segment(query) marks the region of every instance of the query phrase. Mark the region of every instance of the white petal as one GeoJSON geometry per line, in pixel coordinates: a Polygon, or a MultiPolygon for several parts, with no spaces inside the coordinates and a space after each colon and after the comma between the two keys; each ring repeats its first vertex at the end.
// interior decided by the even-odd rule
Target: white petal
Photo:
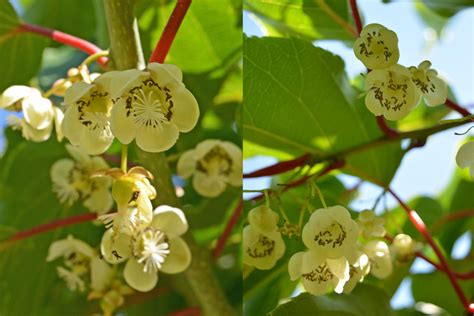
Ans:
{"type": "Polygon", "coordinates": [[[75,105],[74,103],[89,93],[94,87],[94,85],[86,83],[87,82],[81,81],[76,83],[75,83],[70,87],[67,89],[65,95],[64,100],[64,104],[69,105],[75,105]]]}
{"type": "Polygon", "coordinates": [[[347,281],[350,277],[349,273],[350,271],[348,262],[345,257],[341,257],[337,259],[326,259],[327,264],[332,273],[338,278],[347,281]]]}
{"type": "Polygon", "coordinates": [[[56,132],[58,142],[60,142],[63,140],[64,136],[62,130],[62,122],[64,118],[64,114],[61,109],[60,109],[57,107],[53,107],[54,115],[54,124],[56,132]]]}
{"type": "Polygon", "coordinates": [[[193,178],[193,186],[196,191],[201,195],[207,197],[216,197],[223,193],[226,188],[226,179],[222,177],[218,176],[209,176],[201,172],[196,172],[193,178]]]}
{"type": "Polygon", "coordinates": [[[200,112],[198,104],[196,100],[190,91],[183,87],[182,88],[172,93],[173,107],[171,110],[172,112],[172,116],[171,120],[176,124],[180,132],[188,132],[192,130],[197,124],[200,112]]]}
{"type": "Polygon", "coordinates": [[[90,269],[91,277],[91,288],[95,291],[102,291],[106,289],[110,284],[112,280],[113,276],[113,270],[108,264],[98,257],[93,257],[90,263],[91,271],[90,269]]]}
{"type": "Polygon", "coordinates": [[[186,179],[187,178],[191,176],[195,171],[196,166],[195,151],[193,150],[189,150],[183,153],[182,153],[178,161],[177,166],[177,174],[181,177],[186,179]]]}
{"type": "Polygon", "coordinates": [[[111,209],[113,205],[113,201],[112,196],[110,192],[107,188],[101,188],[93,191],[92,192],[89,198],[84,201],[84,206],[92,212],[96,213],[100,215],[107,213],[111,209]]]}
{"type": "Polygon", "coordinates": [[[147,69],[151,70],[153,72],[161,71],[158,69],[162,68],[165,70],[174,77],[177,81],[182,82],[183,79],[182,72],[179,67],[175,66],[177,65],[169,64],[151,63],[147,65],[147,69]]]}
{"type": "Polygon", "coordinates": [[[50,170],[50,176],[52,180],[53,183],[64,185],[69,184],[70,181],[68,177],[75,165],[73,161],[70,159],[60,159],[53,164],[50,170]]]}
{"type": "Polygon", "coordinates": [[[372,90],[368,92],[366,96],[365,101],[366,106],[370,112],[371,112],[376,116],[380,116],[384,114],[384,107],[380,104],[380,100],[376,99],[376,94],[374,90],[372,90]]]}
{"type": "Polygon", "coordinates": [[[290,259],[288,263],[288,270],[290,277],[291,280],[293,281],[301,277],[302,271],[301,271],[304,254],[304,252],[298,252],[293,255],[290,259]]]}
{"type": "Polygon", "coordinates": [[[20,100],[33,94],[35,89],[32,88],[27,86],[14,85],[6,89],[2,94],[0,98],[0,108],[6,108],[12,105],[20,100]]]}
{"type": "Polygon", "coordinates": [[[426,102],[427,106],[435,106],[440,105],[445,103],[448,95],[448,89],[447,85],[443,80],[436,77],[432,78],[431,79],[431,83],[435,86],[433,87],[434,91],[432,91],[429,87],[428,89],[428,93],[424,95],[426,102]]]}
{"type": "Polygon", "coordinates": [[[143,125],[137,128],[136,135],[136,142],[139,147],[143,150],[149,152],[160,152],[165,151],[171,148],[176,142],[178,138],[179,134],[178,127],[173,123],[171,122],[167,124],[165,123],[159,125],[159,127],[147,126],[143,125]]]}
{"type": "Polygon", "coordinates": [[[474,160],[474,141],[470,141],[462,145],[459,149],[456,155],[456,162],[459,167],[462,168],[470,167],[473,164],[474,160]]]}
{"type": "Polygon", "coordinates": [[[162,205],[154,209],[153,215],[154,213],[152,224],[150,225],[165,233],[168,237],[172,239],[182,235],[188,230],[188,224],[185,216],[182,210],[166,205],[162,205]]]}
{"type": "Polygon", "coordinates": [[[134,69],[128,69],[130,70],[118,71],[110,75],[110,82],[108,77],[103,77],[104,82],[99,82],[109,89],[111,93],[111,97],[114,99],[122,96],[128,92],[131,88],[140,84],[142,80],[146,78],[148,75],[147,73],[140,70],[134,69]]]}
{"type": "Polygon", "coordinates": [[[47,261],[52,261],[59,257],[64,255],[69,252],[76,252],[80,253],[89,258],[92,258],[94,255],[94,251],[91,246],[84,242],[80,240],[76,239],[70,234],[66,239],[56,241],[51,244],[48,252],[47,261]]]}
{"type": "Polygon", "coordinates": [[[160,64],[158,63],[150,63],[147,67],[153,80],[161,86],[165,86],[170,90],[173,95],[174,91],[183,87],[182,80],[177,80],[183,78],[176,78],[181,76],[177,73],[176,66],[160,64]]]}
{"type": "Polygon", "coordinates": [[[270,233],[274,231],[278,228],[277,226],[279,217],[277,213],[273,211],[268,207],[264,205],[261,205],[249,211],[248,216],[248,220],[250,224],[256,229],[262,233],[270,233]]]}
{"type": "Polygon", "coordinates": [[[51,124],[54,117],[54,113],[51,101],[48,99],[40,97],[28,97],[23,100],[22,104],[22,108],[25,120],[33,127],[37,129],[42,129],[46,128],[51,124]]]}
{"type": "Polygon", "coordinates": [[[107,150],[113,142],[114,137],[109,128],[101,129],[99,128],[95,129],[90,129],[86,127],[82,127],[82,134],[79,141],[79,146],[89,155],[97,155],[101,154],[107,150]]]}
{"type": "Polygon", "coordinates": [[[119,141],[124,144],[129,144],[135,137],[136,133],[135,124],[133,120],[132,116],[127,116],[126,101],[122,99],[120,99],[113,105],[110,119],[112,132],[119,141]]]}
{"type": "Polygon", "coordinates": [[[156,285],[158,281],[158,274],[155,272],[144,272],[144,266],[136,261],[138,260],[132,258],[132,259],[128,260],[125,266],[124,271],[124,277],[129,286],[133,288],[138,291],[145,292],[152,290],[156,285]]]}
{"type": "Polygon", "coordinates": [[[101,245],[101,253],[103,257],[106,261],[110,263],[115,264],[122,262],[129,258],[131,254],[131,237],[125,234],[117,233],[119,234],[114,234],[114,231],[112,229],[108,229],[104,234],[102,238],[101,245]]]}
{"type": "Polygon", "coordinates": [[[67,108],[61,125],[61,129],[64,135],[73,145],[78,146],[80,142],[83,127],[79,120],[79,115],[77,106],[72,105],[67,108]]]}
{"type": "Polygon", "coordinates": [[[166,257],[165,261],[162,265],[161,269],[164,273],[173,274],[182,272],[188,268],[191,262],[191,253],[189,248],[185,241],[181,238],[177,238],[169,240],[170,251],[169,255],[166,257]]]}

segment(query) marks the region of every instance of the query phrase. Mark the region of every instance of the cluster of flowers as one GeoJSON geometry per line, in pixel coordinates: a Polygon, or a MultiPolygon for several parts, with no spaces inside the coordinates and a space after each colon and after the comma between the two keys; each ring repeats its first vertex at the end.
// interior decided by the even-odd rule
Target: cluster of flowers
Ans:
{"type": "MultiPolygon", "coordinates": [[[[190,132],[198,122],[199,108],[193,95],[183,85],[181,71],[175,65],[152,63],[144,70],[113,71],[102,74],[90,73],[84,65],[69,70],[68,77],[57,81],[51,90],[43,94],[37,89],[24,86],[13,86],[3,92],[0,101],[1,108],[23,113],[23,117],[14,116],[8,121],[28,140],[40,142],[49,139],[54,125],[59,142],[65,136],[72,145],[66,144],[66,150],[73,159],[67,158],[56,161],[50,171],[53,189],[61,203],[70,206],[79,199],[87,209],[98,214],[107,229],[104,234],[98,252],[87,244],[70,236],[51,245],[47,262],[63,256],[65,267],[57,267],[58,275],[65,280],[70,290],[89,291],[89,299],[100,299],[100,304],[105,314],[110,315],[118,307],[123,304],[124,296],[136,290],[144,292],[153,289],[158,281],[158,272],[173,274],[183,272],[191,264],[191,253],[186,243],[181,237],[189,229],[186,217],[180,209],[164,205],[153,208],[151,201],[156,197],[156,190],[151,184],[152,174],[141,166],[134,167],[127,171],[109,166],[102,157],[96,156],[105,152],[116,138],[123,144],[128,144],[135,140],[138,147],[147,152],[160,152],[168,150],[176,143],[180,132],[190,132]],[[48,96],[53,94],[64,98],[65,112],[53,105],[48,96]],[[122,270],[118,269],[118,264],[127,261],[122,270]],[[112,208],[115,200],[116,212],[108,213],[112,208]],[[126,284],[122,282],[121,274],[126,284]]],[[[193,177],[192,184],[197,192],[206,197],[215,197],[223,193],[228,185],[241,187],[242,155],[240,148],[230,142],[213,139],[208,139],[182,154],[177,165],[177,173],[184,178],[193,177]]]]}
{"type": "Polygon", "coordinates": [[[365,102],[368,109],[376,116],[383,116],[389,120],[399,120],[407,116],[419,103],[423,95],[427,106],[436,106],[446,103],[448,91],[447,85],[438,75],[437,71],[431,68],[431,62],[426,60],[420,63],[418,67],[412,66],[408,68],[397,63],[399,58],[398,39],[396,33],[375,22],[364,27],[354,45],[354,52],[356,57],[370,70],[365,79],[365,87],[366,95],[365,102]]]}
{"type": "Polygon", "coordinates": [[[117,271],[101,259],[97,251],[88,244],[69,235],[66,239],[56,241],[50,246],[48,255],[46,261],[52,261],[62,257],[64,266],[57,266],[57,274],[64,280],[71,291],[77,291],[82,292],[89,291],[88,300],[96,299],[100,300],[100,306],[105,316],[113,315],[113,312],[124,303],[124,295],[132,294],[133,290],[117,278],[117,271]]]}
{"type": "MultiPolygon", "coordinates": [[[[376,277],[383,279],[390,275],[393,269],[392,262],[394,258],[405,260],[413,255],[418,246],[408,235],[400,234],[394,238],[390,247],[381,238],[385,236],[384,219],[375,216],[373,212],[368,210],[361,212],[357,221],[353,220],[348,210],[341,206],[335,206],[315,210],[302,230],[302,240],[308,250],[293,254],[288,263],[288,269],[291,280],[301,279],[304,289],[315,295],[322,295],[333,289],[337,293],[349,293],[370,273],[376,277]]],[[[249,225],[244,228],[243,244],[244,254],[244,263],[259,269],[272,269],[285,252],[285,246],[278,228],[278,215],[266,206],[260,206],[250,211],[248,215],[249,225]]]]}

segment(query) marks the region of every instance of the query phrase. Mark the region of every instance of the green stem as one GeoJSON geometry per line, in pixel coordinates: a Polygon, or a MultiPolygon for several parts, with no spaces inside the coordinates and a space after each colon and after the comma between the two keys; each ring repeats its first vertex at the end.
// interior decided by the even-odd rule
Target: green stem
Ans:
{"type": "MultiPolygon", "coordinates": [[[[143,54],[141,48],[136,20],[133,14],[133,8],[134,0],[104,0],[104,5],[111,46],[111,53],[116,69],[143,68],[144,64],[143,54]]],[[[213,272],[211,260],[209,251],[202,249],[198,245],[189,231],[184,237],[192,253],[192,262],[190,266],[184,273],[186,279],[196,298],[201,306],[203,315],[215,316],[228,315],[237,315],[228,302],[213,272]]],[[[166,204],[179,207],[180,203],[175,193],[175,189],[172,183],[170,170],[164,154],[153,154],[137,150],[138,161],[155,176],[153,183],[157,189],[157,200],[159,204],[166,204]]],[[[181,283],[181,278],[178,274],[174,279],[176,283],[181,283]]],[[[191,295],[185,295],[189,300],[189,304],[194,305],[191,295]]]]}
{"type": "Polygon", "coordinates": [[[127,173],[127,167],[128,149],[128,145],[126,144],[122,144],[121,162],[121,168],[124,173],[127,173]]]}

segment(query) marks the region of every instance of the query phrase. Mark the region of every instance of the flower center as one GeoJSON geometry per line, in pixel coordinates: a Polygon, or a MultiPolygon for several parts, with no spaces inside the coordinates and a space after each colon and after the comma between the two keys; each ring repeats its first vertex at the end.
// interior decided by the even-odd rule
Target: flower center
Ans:
{"type": "Polygon", "coordinates": [[[82,125],[92,130],[100,129],[101,130],[109,130],[109,122],[108,118],[112,103],[108,96],[108,92],[100,92],[95,90],[87,97],[81,99],[76,102],[77,106],[78,104],[79,120],[82,125]]]}
{"type": "Polygon", "coordinates": [[[127,117],[131,115],[133,117],[135,124],[157,128],[162,124],[168,123],[172,116],[171,110],[173,106],[173,102],[172,97],[168,88],[162,87],[151,78],[142,81],[142,84],[133,88],[129,91],[130,94],[126,101],[127,117]]]}
{"type": "Polygon", "coordinates": [[[333,248],[342,246],[343,243],[346,238],[347,234],[341,224],[335,222],[326,228],[326,230],[322,231],[315,235],[314,240],[318,245],[325,246],[329,245],[333,248]]]}
{"type": "Polygon", "coordinates": [[[422,93],[427,94],[429,91],[434,92],[435,90],[435,86],[431,81],[429,76],[422,70],[416,70],[413,74],[412,80],[422,93]]]}
{"type": "Polygon", "coordinates": [[[225,175],[229,175],[232,170],[232,159],[228,154],[223,148],[219,146],[214,146],[204,157],[197,161],[196,165],[196,169],[208,175],[212,176],[225,175]]]}
{"type": "Polygon", "coordinates": [[[381,33],[376,31],[372,31],[374,32],[367,34],[365,38],[365,42],[364,42],[359,45],[360,51],[359,49],[360,54],[366,57],[373,56],[378,59],[383,55],[385,60],[388,61],[392,54],[387,46],[384,41],[381,33]]]}
{"type": "Polygon", "coordinates": [[[274,241],[263,235],[260,235],[260,236],[257,242],[253,247],[254,248],[248,247],[247,249],[247,253],[250,257],[255,258],[263,258],[269,256],[271,256],[274,250],[275,246],[275,241],[274,241]]]}
{"type": "Polygon", "coordinates": [[[381,85],[375,89],[375,98],[381,103],[379,104],[388,110],[400,111],[403,106],[407,104],[406,100],[407,96],[408,84],[406,78],[389,71],[389,78],[388,82],[381,82],[381,85]]]}
{"type": "Polygon", "coordinates": [[[141,234],[136,241],[134,254],[138,258],[138,262],[144,264],[144,272],[149,272],[151,273],[160,271],[162,265],[165,261],[170,252],[170,250],[167,236],[162,232],[156,229],[148,227],[141,234]]]}
{"type": "Polygon", "coordinates": [[[302,277],[307,280],[313,282],[321,283],[326,282],[332,279],[333,279],[334,275],[332,273],[329,269],[326,263],[325,263],[308,273],[302,274],[302,277]]]}

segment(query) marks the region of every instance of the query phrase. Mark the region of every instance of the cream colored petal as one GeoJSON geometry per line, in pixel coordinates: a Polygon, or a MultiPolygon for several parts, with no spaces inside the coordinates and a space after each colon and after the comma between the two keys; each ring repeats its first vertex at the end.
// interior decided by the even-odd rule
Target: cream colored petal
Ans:
{"type": "Polygon", "coordinates": [[[191,253],[189,248],[185,241],[181,238],[177,238],[169,240],[170,252],[166,258],[165,262],[162,264],[161,271],[168,274],[174,274],[182,272],[188,268],[191,262],[191,253]]]}
{"type": "Polygon", "coordinates": [[[63,134],[73,145],[78,146],[80,142],[83,127],[79,120],[79,115],[77,107],[78,106],[72,105],[65,111],[63,122],[62,120],[61,129],[63,134]]]}
{"type": "Polygon", "coordinates": [[[162,152],[167,150],[171,148],[176,142],[178,138],[179,134],[178,127],[173,123],[171,122],[167,124],[162,124],[157,127],[143,125],[139,127],[136,132],[136,142],[139,147],[143,150],[149,152],[162,152]]]}
{"type": "Polygon", "coordinates": [[[111,209],[113,205],[113,200],[110,191],[106,188],[95,189],[91,194],[90,197],[84,200],[84,206],[92,212],[96,213],[100,215],[107,213],[111,209]]]}
{"type": "Polygon", "coordinates": [[[10,106],[24,98],[29,96],[34,93],[34,89],[28,86],[14,85],[15,86],[11,86],[4,91],[0,97],[0,108],[6,108],[10,106]]]}
{"type": "Polygon", "coordinates": [[[456,162],[459,167],[462,168],[470,167],[473,164],[474,160],[474,141],[470,141],[462,145],[459,149],[456,155],[456,162]]]}
{"type": "Polygon", "coordinates": [[[52,122],[54,117],[54,113],[51,101],[48,99],[40,97],[27,97],[23,100],[22,105],[22,109],[24,116],[25,120],[33,127],[37,129],[44,129],[48,127],[52,122]]]}
{"type": "Polygon", "coordinates": [[[77,147],[69,144],[66,144],[65,149],[66,147],[66,150],[73,159],[80,164],[89,164],[90,160],[90,159],[89,155],[86,154],[77,147]]]}
{"type": "Polygon", "coordinates": [[[94,251],[91,246],[84,242],[80,240],[76,239],[70,234],[66,239],[56,241],[51,244],[48,252],[47,261],[51,261],[68,253],[69,252],[78,252],[82,254],[87,257],[92,258],[94,255],[94,251]]]}
{"type": "Polygon", "coordinates": [[[158,281],[158,274],[155,272],[144,272],[144,266],[136,261],[138,260],[132,258],[132,259],[128,260],[125,266],[124,271],[124,278],[128,285],[134,289],[143,292],[147,292],[153,289],[156,285],[158,281]]]}
{"type": "Polygon", "coordinates": [[[113,269],[105,262],[101,259],[96,256],[91,259],[90,266],[90,273],[91,283],[90,287],[95,291],[103,291],[109,287],[112,281],[113,275],[113,269]]]}
{"type": "Polygon", "coordinates": [[[189,177],[195,172],[196,166],[195,151],[193,150],[189,150],[183,153],[182,153],[178,161],[177,166],[177,173],[180,177],[185,178],[185,179],[189,177]]]}
{"type": "Polygon", "coordinates": [[[271,233],[277,229],[278,219],[279,219],[278,214],[265,205],[261,205],[250,210],[247,217],[250,224],[256,229],[262,233],[271,233]]]}
{"type": "Polygon", "coordinates": [[[301,272],[303,258],[304,256],[304,252],[298,252],[293,255],[290,259],[288,263],[288,270],[290,277],[292,281],[296,280],[301,277],[302,271],[301,272]]]}
{"type": "Polygon", "coordinates": [[[64,100],[64,104],[68,105],[72,105],[77,101],[88,94],[94,87],[94,85],[81,81],[76,83],[75,83],[70,87],[67,89],[65,95],[64,100]]]}
{"type": "Polygon", "coordinates": [[[116,235],[112,229],[108,229],[103,235],[100,247],[103,258],[108,262],[112,264],[117,264],[126,260],[131,256],[131,239],[130,235],[118,233],[116,235]]]}
{"type": "Polygon", "coordinates": [[[208,153],[211,149],[217,145],[220,145],[222,142],[220,140],[212,139],[206,139],[198,144],[195,149],[196,153],[196,156],[198,159],[202,157],[208,153]]]}
{"type": "Polygon", "coordinates": [[[174,92],[174,90],[177,90],[184,86],[181,80],[177,80],[182,78],[177,78],[177,74],[179,76],[176,69],[177,67],[173,65],[166,65],[158,63],[150,63],[147,67],[153,80],[162,86],[165,86],[172,91],[172,95],[174,92]]]}
{"type": "Polygon", "coordinates": [[[147,69],[151,70],[153,72],[157,72],[159,68],[163,68],[165,70],[174,77],[177,81],[182,82],[183,79],[182,72],[179,67],[175,66],[177,65],[170,64],[151,63],[147,65],[147,69]]]}
{"type": "Polygon", "coordinates": [[[242,175],[243,173],[241,164],[234,164],[234,165],[231,172],[228,176],[227,181],[230,185],[237,187],[241,187],[243,184],[243,180],[242,175]]]}
{"type": "Polygon", "coordinates": [[[111,129],[116,138],[123,144],[128,144],[135,138],[136,132],[135,124],[131,115],[127,117],[128,112],[126,108],[126,102],[124,99],[120,99],[114,104],[112,108],[110,120],[111,124],[111,129]]]}
{"type": "Polygon", "coordinates": [[[341,257],[337,259],[326,259],[327,264],[331,272],[338,278],[342,280],[347,281],[350,277],[349,273],[350,271],[348,262],[345,257],[341,257]]]}
{"type": "Polygon", "coordinates": [[[198,104],[195,98],[190,91],[183,87],[176,91],[173,91],[173,101],[172,116],[172,120],[177,126],[180,132],[188,132],[192,130],[196,125],[198,121],[200,113],[198,104]]]}
{"type": "Polygon", "coordinates": [[[75,165],[73,161],[70,159],[60,159],[53,164],[50,170],[50,176],[53,183],[63,185],[69,184],[70,181],[69,176],[70,172],[71,172],[75,165]]]}
{"type": "Polygon", "coordinates": [[[376,97],[376,93],[373,89],[367,93],[365,100],[365,103],[368,110],[374,114],[375,116],[379,116],[384,115],[385,110],[378,99],[376,97]]]}
{"type": "Polygon", "coordinates": [[[431,83],[433,86],[428,88],[428,93],[424,94],[424,97],[428,106],[435,106],[440,105],[445,103],[448,95],[448,88],[446,82],[445,83],[442,79],[435,77],[431,79],[431,83]]]}
{"type": "Polygon", "coordinates": [[[62,122],[64,118],[64,114],[61,109],[60,109],[57,107],[53,107],[54,117],[54,125],[58,142],[60,142],[63,140],[64,136],[62,130],[62,122]]]}
{"type": "Polygon", "coordinates": [[[188,229],[188,224],[185,216],[182,210],[170,206],[164,205],[156,207],[153,213],[154,214],[152,224],[150,225],[165,233],[168,237],[172,239],[180,236],[184,234],[188,229]]]}
{"type": "Polygon", "coordinates": [[[53,125],[51,124],[47,127],[44,129],[39,130],[31,126],[23,119],[21,121],[21,125],[22,135],[25,139],[30,140],[34,142],[42,142],[48,140],[52,132],[53,125]]]}
{"type": "Polygon", "coordinates": [[[103,85],[106,89],[110,90],[112,99],[123,96],[132,88],[142,83],[140,82],[145,79],[148,75],[147,73],[140,70],[134,69],[128,69],[130,70],[119,71],[109,74],[110,78],[106,76],[99,83],[103,85]]]}
{"type": "Polygon", "coordinates": [[[109,148],[113,141],[114,137],[109,128],[102,129],[98,128],[96,129],[82,128],[82,134],[80,138],[79,145],[88,155],[98,155],[103,153],[109,148]]]}
{"type": "Polygon", "coordinates": [[[243,230],[243,262],[256,268],[262,270],[267,270],[273,268],[278,260],[283,256],[285,249],[285,245],[280,233],[276,231],[270,234],[264,235],[255,230],[251,225],[247,225],[243,230]]]}
{"type": "Polygon", "coordinates": [[[227,185],[226,184],[225,178],[217,176],[209,176],[201,172],[194,173],[193,182],[193,188],[201,195],[207,197],[216,197],[225,191],[227,185]]]}

